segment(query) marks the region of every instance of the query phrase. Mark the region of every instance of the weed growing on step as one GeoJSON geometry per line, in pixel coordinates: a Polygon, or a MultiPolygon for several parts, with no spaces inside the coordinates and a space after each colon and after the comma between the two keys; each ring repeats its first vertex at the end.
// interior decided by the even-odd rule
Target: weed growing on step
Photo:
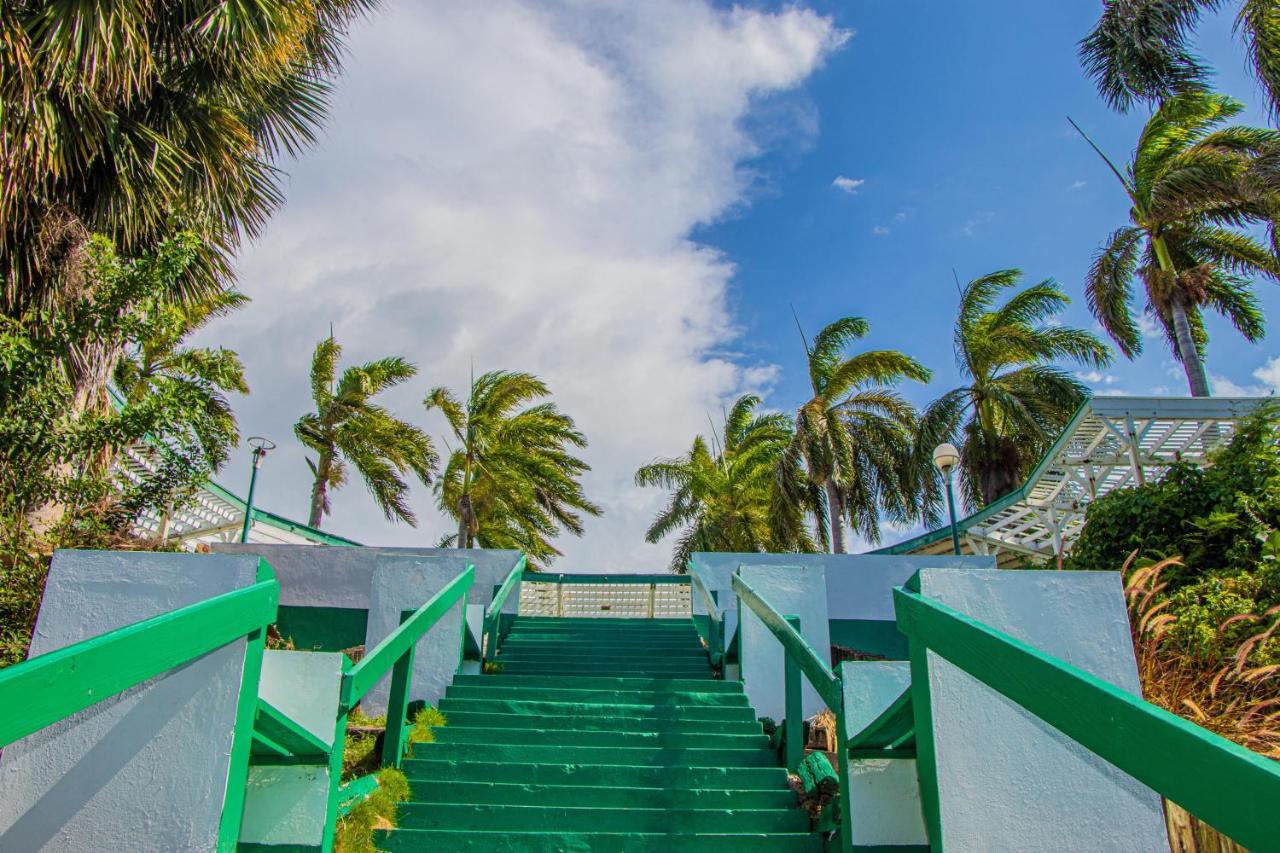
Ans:
{"type": "Polygon", "coordinates": [[[389,767],[377,772],[378,787],[362,802],[337,821],[334,847],[335,853],[377,853],[373,835],[377,829],[394,829],[397,825],[397,808],[399,803],[407,799],[410,793],[407,779],[401,771],[389,767]]]}
{"type": "Polygon", "coordinates": [[[433,707],[426,706],[415,715],[408,739],[410,743],[426,743],[435,742],[432,728],[447,725],[447,716],[433,707]]]}
{"type": "Polygon", "coordinates": [[[344,746],[343,767],[342,777],[344,781],[371,773],[377,770],[380,754],[379,745],[380,729],[385,729],[386,716],[368,717],[357,707],[348,716],[348,729],[344,746]]]}

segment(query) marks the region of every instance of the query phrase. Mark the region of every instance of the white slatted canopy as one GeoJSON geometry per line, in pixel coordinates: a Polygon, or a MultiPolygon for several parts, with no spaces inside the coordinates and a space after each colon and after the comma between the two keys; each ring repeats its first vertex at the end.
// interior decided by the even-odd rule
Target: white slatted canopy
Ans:
{"type": "MultiPolygon", "coordinates": [[[[958,522],[962,553],[998,556],[1001,565],[1053,559],[1066,553],[1080,532],[1088,503],[1116,489],[1139,485],[1162,476],[1171,464],[1180,461],[1203,464],[1210,450],[1230,440],[1240,419],[1264,402],[1266,398],[1203,398],[1093,397],[1080,408],[1021,488],[958,522]]],[[[885,554],[924,554],[949,553],[952,547],[949,526],[874,552],[885,554]]]]}

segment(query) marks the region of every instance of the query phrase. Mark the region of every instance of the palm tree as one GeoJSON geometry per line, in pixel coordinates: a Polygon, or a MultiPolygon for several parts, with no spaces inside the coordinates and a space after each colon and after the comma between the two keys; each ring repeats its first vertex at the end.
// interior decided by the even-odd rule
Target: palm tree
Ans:
{"type": "Polygon", "coordinates": [[[457,521],[456,547],[512,548],[522,550],[535,567],[561,554],[550,542],[561,530],[582,535],[582,513],[596,517],[602,511],[586,498],[578,478],[591,468],[571,452],[588,444],[571,419],[550,402],[535,402],[551,395],[547,385],[536,376],[523,372],[492,371],[472,380],[465,404],[445,387],[432,388],[423,402],[428,410],[437,409],[444,415],[457,446],[452,449],[444,472],[436,486],[440,509],[457,521]]]}
{"type": "MultiPolygon", "coordinates": [[[[1086,69],[1097,85],[1100,93],[1111,107],[1125,113],[1137,102],[1158,103],[1186,90],[1204,88],[1211,72],[1192,51],[1187,40],[1203,14],[1215,12],[1226,4],[1221,0],[1104,0],[1103,12],[1095,29],[1080,42],[1080,55],[1086,69]]],[[[1269,97],[1271,113],[1280,116],[1280,12],[1272,0],[1240,0],[1236,31],[1243,35],[1253,72],[1269,97]]]]}
{"type": "MultiPolygon", "coordinates": [[[[273,165],[281,154],[292,155],[312,142],[326,110],[330,79],[337,73],[345,27],[377,4],[375,0],[288,0],[86,4],[0,0],[0,41],[6,48],[0,81],[0,279],[0,311],[10,318],[76,298],[88,283],[78,270],[90,235],[103,234],[124,257],[149,255],[182,230],[197,233],[198,256],[181,277],[187,295],[209,296],[232,280],[231,258],[242,237],[257,235],[280,200],[283,175],[273,165]]],[[[77,377],[94,387],[77,390],[77,398],[101,407],[119,349],[106,348],[102,364],[77,377]]]]}
{"type": "Polygon", "coordinates": [[[1160,325],[1175,357],[1182,363],[1193,397],[1210,395],[1203,359],[1207,339],[1202,314],[1206,308],[1226,317],[1249,342],[1262,339],[1265,321],[1252,292],[1251,276],[1280,280],[1275,231],[1269,248],[1241,230],[1253,224],[1273,225],[1280,210],[1280,193],[1263,174],[1271,169],[1264,159],[1280,145],[1280,132],[1223,124],[1243,108],[1239,102],[1221,95],[1190,90],[1166,100],[1146,124],[1133,157],[1122,172],[1095,147],[1125,189],[1131,205],[1130,224],[1114,231],[1095,257],[1085,289],[1090,310],[1126,356],[1134,359],[1142,350],[1142,340],[1133,305],[1136,279],[1146,294],[1144,311],[1160,325]]]}
{"type": "Polygon", "coordinates": [[[747,394],[738,399],[726,416],[722,437],[713,451],[702,436],[696,437],[689,452],[683,457],[659,460],[638,469],[634,480],[639,487],[662,487],[672,492],[671,499],[646,530],[646,541],[656,543],[675,531],[680,533],[671,559],[671,571],[684,574],[694,551],[755,552],[815,551],[815,545],[805,528],[805,516],[810,512],[820,517],[825,511],[820,490],[810,484],[803,470],[794,459],[780,478],[778,471],[794,438],[794,424],[782,413],[756,413],[761,399],[747,394]],[[781,481],[788,482],[788,491],[802,495],[802,501],[786,501],[780,493],[781,481]]]}
{"type": "Polygon", "coordinates": [[[402,420],[372,400],[377,394],[400,384],[416,375],[416,368],[402,357],[387,357],[346,369],[339,380],[335,373],[342,350],[332,335],[318,343],[313,356],[310,378],[315,411],[303,415],[294,426],[297,438],[317,456],[307,460],[313,476],[309,524],[316,529],[330,511],[329,494],[347,482],[347,464],[354,466],[387,519],[398,519],[416,526],[416,517],[407,504],[409,486],[403,477],[411,473],[424,484],[430,484],[432,472],[440,460],[428,435],[412,424],[402,420]]]}
{"type": "Polygon", "coordinates": [[[243,365],[236,352],[224,349],[185,346],[186,339],[216,318],[237,310],[250,300],[236,290],[225,290],[203,299],[183,301],[153,300],[141,313],[145,333],[137,342],[123,351],[114,371],[113,382],[127,404],[136,405],[151,394],[171,388],[189,399],[193,418],[188,426],[195,435],[212,467],[215,471],[239,439],[238,428],[226,392],[248,394],[243,365]]]}
{"type": "Polygon", "coordinates": [[[1051,279],[1020,289],[1021,270],[1008,269],[973,280],[964,287],[954,334],[955,355],[965,384],[946,392],[926,409],[921,418],[916,449],[917,459],[928,460],[935,445],[951,440],[961,448],[961,486],[971,506],[987,505],[1016,488],[1088,395],[1087,389],[1070,374],[1053,364],[1062,361],[1099,368],[1109,363],[1110,353],[1105,344],[1089,332],[1056,324],[1054,319],[1070,301],[1051,279]]]}
{"type": "Polygon", "coordinates": [[[873,350],[846,357],[847,346],[868,334],[869,324],[862,318],[849,316],[829,324],[815,336],[812,346],[804,338],[812,397],[797,410],[795,436],[781,465],[780,478],[794,465],[802,462],[810,483],[824,491],[833,553],[845,553],[844,520],[848,520],[854,530],[874,540],[879,534],[878,521],[881,510],[903,518],[913,515],[912,483],[916,481],[911,469],[915,411],[893,388],[905,378],[927,383],[931,375],[918,361],[896,350],[873,350]]]}

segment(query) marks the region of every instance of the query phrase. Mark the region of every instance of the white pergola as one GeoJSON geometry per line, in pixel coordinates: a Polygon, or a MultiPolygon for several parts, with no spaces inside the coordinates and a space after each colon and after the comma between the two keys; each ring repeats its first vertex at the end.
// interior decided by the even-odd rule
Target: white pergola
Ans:
{"type": "MultiPolygon", "coordinates": [[[[200,489],[188,505],[172,513],[148,513],[135,520],[134,531],[137,536],[178,542],[189,548],[195,548],[202,544],[239,541],[246,513],[246,501],[210,480],[200,489]]],[[[255,507],[247,541],[259,544],[299,544],[352,546],[360,543],[323,532],[255,507]]],[[[129,448],[118,458],[115,469],[118,476],[136,483],[157,470],[158,449],[151,444],[140,444],[129,448]]]]}
{"type": "MultiPolygon", "coordinates": [[[[1079,534],[1089,502],[1116,489],[1139,485],[1160,476],[1176,461],[1204,464],[1209,451],[1232,438],[1239,420],[1266,400],[1258,398],[1093,397],[1080,408],[1021,488],[957,523],[962,553],[996,556],[1001,565],[1037,560],[1060,560],[1079,534]]],[[[949,526],[873,553],[894,554],[947,554],[952,548],[949,526]]]]}

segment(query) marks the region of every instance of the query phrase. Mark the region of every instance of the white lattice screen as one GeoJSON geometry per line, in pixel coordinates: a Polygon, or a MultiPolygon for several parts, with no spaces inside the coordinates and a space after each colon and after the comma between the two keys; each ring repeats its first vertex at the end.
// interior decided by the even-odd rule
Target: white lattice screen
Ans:
{"type": "Polygon", "coordinates": [[[519,614],[525,616],[608,618],[687,618],[691,616],[690,586],[686,583],[574,583],[525,581],[520,586],[519,614]]]}

